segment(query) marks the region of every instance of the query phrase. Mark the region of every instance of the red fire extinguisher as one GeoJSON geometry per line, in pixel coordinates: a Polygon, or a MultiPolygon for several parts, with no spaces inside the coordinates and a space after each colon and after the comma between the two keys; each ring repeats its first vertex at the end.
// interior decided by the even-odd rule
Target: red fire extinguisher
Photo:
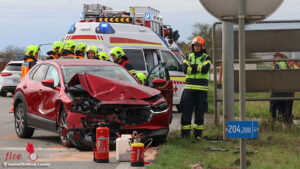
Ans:
{"type": "Polygon", "coordinates": [[[147,140],[146,142],[150,141],[146,147],[144,148],[145,145],[144,144],[140,142],[139,138],[135,138],[133,143],[131,145],[131,166],[134,167],[139,167],[144,166],[145,162],[144,161],[144,153],[150,146],[152,142],[152,139],[147,140]]]}
{"type": "Polygon", "coordinates": [[[94,161],[98,163],[108,163],[109,161],[109,128],[105,127],[97,127],[96,130],[96,147],[94,149],[94,161]]]}

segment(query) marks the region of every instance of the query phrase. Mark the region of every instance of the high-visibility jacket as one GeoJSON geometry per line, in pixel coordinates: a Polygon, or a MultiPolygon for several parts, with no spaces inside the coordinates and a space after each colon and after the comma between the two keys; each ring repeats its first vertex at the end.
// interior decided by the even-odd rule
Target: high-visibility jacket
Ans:
{"type": "Polygon", "coordinates": [[[85,59],[85,58],[81,56],[77,56],[72,54],[68,54],[64,56],[59,57],[62,59],[85,59]]]}
{"type": "Polygon", "coordinates": [[[121,66],[122,66],[128,70],[132,75],[136,75],[135,69],[134,68],[131,63],[127,60],[123,60],[121,64],[121,66]]]}
{"type": "Polygon", "coordinates": [[[25,77],[26,75],[32,67],[36,64],[36,60],[32,58],[26,57],[23,64],[22,63],[21,72],[21,78],[25,77]]]}
{"type": "Polygon", "coordinates": [[[183,65],[183,70],[186,75],[186,82],[185,89],[190,90],[195,90],[207,92],[209,90],[208,89],[209,69],[211,64],[211,59],[208,55],[201,51],[200,56],[196,57],[195,53],[192,53],[184,60],[183,65]]]}
{"type": "Polygon", "coordinates": [[[56,55],[49,55],[46,59],[46,60],[57,59],[59,59],[54,56],[56,55]]]}
{"type": "Polygon", "coordinates": [[[277,65],[279,66],[279,69],[287,69],[287,64],[285,62],[281,61],[280,63],[279,61],[277,65]]]}

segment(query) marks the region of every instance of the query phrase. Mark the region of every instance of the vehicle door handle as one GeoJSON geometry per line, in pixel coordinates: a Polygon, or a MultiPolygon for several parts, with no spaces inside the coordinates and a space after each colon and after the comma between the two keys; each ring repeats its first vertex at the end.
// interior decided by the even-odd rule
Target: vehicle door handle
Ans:
{"type": "Polygon", "coordinates": [[[27,87],[27,85],[23,85],[23,89],[26,89],[27,87]]]}
{"type": "Polygon", "coordinates": [[[43,92],[40,88],[38,92],[40,94],[42,94],[43,92]]]}

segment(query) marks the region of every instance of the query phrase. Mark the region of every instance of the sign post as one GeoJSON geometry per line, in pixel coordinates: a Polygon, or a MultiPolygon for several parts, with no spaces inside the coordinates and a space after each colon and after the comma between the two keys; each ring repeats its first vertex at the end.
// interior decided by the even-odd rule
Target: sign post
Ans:
{"type": "MultiPolygon", "coordinates": [[[[245,81],[245,35],[245,16],[246,8],[245,10],[246,4],[245,0],[239,0],[239,13],[238,17],[239,35],[239,97],[240,101],[239,106],[240,117],[240,121],[242,121],[246,120],[246,101],[245,97],[246,89],[245,91],[246,86],[245,81]]],[[[240,137],[240,168],[242,169],[246,169],[246,144],[244,139],[240,137]]]]}
{"type": "MultiPolygon", "coordinates": [[[[223,0],[199,0],[200,2],[208,12],[217,18],[222,21],[226,21],[231,23],[238,24],[239,30],[239,98],[240,102],[239,106],[240,116],[240,121],[246,121],[246,100],[245,96],[246,92],[245,73],[245,24],[252,23],[266,18],[278,9],[283,2],[283,0],[227,0],[226,2],[223,0]]],[[[244,138],[240,138],[240,169],[246,169],[246,144],[244,138]]]]}

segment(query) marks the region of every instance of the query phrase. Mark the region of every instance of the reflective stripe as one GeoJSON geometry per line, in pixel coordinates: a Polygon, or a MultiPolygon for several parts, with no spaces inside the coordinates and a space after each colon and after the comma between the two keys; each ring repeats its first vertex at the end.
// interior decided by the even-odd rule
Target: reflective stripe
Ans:
{"type": "Polygon", "coordinates": [[[190,130],[191,129],[191,125],[182,125],[181,128],[183,130],[190,130]]]}
{"type": "Polygon", "coordinates": [[[208,60],[204,62],[203,65],[211,64],[211,62],[212,61],[208,60]]]}
{"type": "Polygon", "coordinates": [[[198,90],[208,91],[208,87],[206,86],[197,85],[193,85],[187,84],[185,87],[185,89],[189,89],[198,90]]]}
{"type": "Polygon", "coordinates": [[[189,61],[185,60],[184,59],[184,63],[186,63],[189,67],[191,64],[189,61]]]}
{"type": "Polygon", "coordinates": [[[198,64],[197,69],[198,72],[201,72],[202,65],[200,64],[198,64]]]}
{"type": "Polygon", "coordinates": [[[181,77],[176,77],[172,76],[171,75],[170,80],[179,81],[185,82],[185,78],[186,80],[185,76],[181,77]]]}
{"type": "Polygon", "coordinates": [[[192,68],[190,67],[188,67],[187,72],[187,74],[191,74],[192,70],[192,68]]]}
{"type": "Polygon", "coordinates": [[[136,74],[135,69],[133,69],[128,71],[132,74],[136,74]]]}
{"type": "Polygon", "coordinates": [[[204,125],[200,125],[194,124],[194,129],[199,130],[203,130],[204,129],[204,125]]]}

